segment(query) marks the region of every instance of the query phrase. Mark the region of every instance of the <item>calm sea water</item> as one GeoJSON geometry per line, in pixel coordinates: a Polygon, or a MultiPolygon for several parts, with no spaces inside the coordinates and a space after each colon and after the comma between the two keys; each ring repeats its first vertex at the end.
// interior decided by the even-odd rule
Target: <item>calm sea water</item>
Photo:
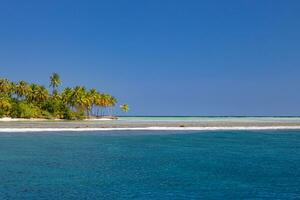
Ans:
{"type": "Polygon", "coordinates": [[[205,121],[206,122],[211,121],[216,122],[220,121],[225,122],[233,122],[231,121],[240,122],[291,122],[300,122],[300,117],[275,117],[277,116],[271,117],[255,117],[243,116],[237,117],[227,116],[229,117],[223,116],[208,117],[198,116],[136,116],[138,117],[130,116],[126,116],[124,117],[119,117],[119,120],[127,121],[131,121],[135,122],[140,121],[178,121],[182,122],[187,121],[201,122],[205,121]]]}
{"type": "Polygon", "coordinates": [[[43,133],[0,133],[0,199],[96,199],[300,199],[300,132],[295,131],[257,132],[250,131],[204,132],[149,132],[127,132],[43,133]]]}

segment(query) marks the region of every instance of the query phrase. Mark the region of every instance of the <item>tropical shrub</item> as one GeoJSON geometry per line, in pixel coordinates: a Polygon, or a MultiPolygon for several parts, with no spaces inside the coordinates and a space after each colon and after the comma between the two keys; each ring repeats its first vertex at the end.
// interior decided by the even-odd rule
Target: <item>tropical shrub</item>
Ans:
{"type": "Polygon", "coordinates": [[[41,110],[37,107],[32,104],[24,102],[18,102],[14,104],[13,109],[11,115],[12,117],[17,118],[40,118],[41,116],[41,110]]]}
{"type": "Polygon", "coordinates": [[[1,97],[0,98],[0,112],[1,110],[0,114],[1,114],[0,116],[3,117],[9,115],[11,111],[12,107],[11,100],[7,97],[3,96],[1,97]]]}

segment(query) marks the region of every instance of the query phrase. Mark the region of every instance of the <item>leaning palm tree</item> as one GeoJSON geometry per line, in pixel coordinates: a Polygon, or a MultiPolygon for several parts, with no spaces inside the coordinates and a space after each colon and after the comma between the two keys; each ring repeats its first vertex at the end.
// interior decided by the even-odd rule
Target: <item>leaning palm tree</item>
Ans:
{"type": "Polygon", "coordinates": [[[50,77],[50,87],[52,87],[52,94],[57,93],[58,86],[61,85],[61,81],[60,77],[58,73],[53,73],[50,77]]]}
{"type": "Polygon", "coordinates": [[[127,104],[124,104],[120,105],[121,110],[124,112],[128,112],[129,110],[129,105],[127,104]]]}

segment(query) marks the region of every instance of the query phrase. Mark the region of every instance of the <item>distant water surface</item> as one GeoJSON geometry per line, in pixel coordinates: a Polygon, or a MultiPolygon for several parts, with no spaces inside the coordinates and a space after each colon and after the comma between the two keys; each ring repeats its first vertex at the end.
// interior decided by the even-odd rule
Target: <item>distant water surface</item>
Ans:
{"type": "Polygon", "coordinates": [[[300,117],[275,117],[277,116],[271,117],[255,117],[239,116],[241,117],[223,116],[207,117],[199,116],[135,116],[128,116],[124,117],[119,117],[119,120],[130,121],[196,121],[200,122],[207,121],[226,121],[230,122],[235,121],[247,121],[251,122],[256,121],[274,122],[281,121],[279,122],[289,121],[294,122],[292,121],[299,122],[300,122],[300,117]]]}
{"type": "Polygon", "coordinates": [[[114,131],[112,132],[86,132],[78,133],[70,132],[38,133],[0,133],[0,199],[11,199],[15,200],[28,199],[160,199],[300,199],[300,131],[244,131],[210,132],[138,131],[126,131],[120,132],[114,131]]]}

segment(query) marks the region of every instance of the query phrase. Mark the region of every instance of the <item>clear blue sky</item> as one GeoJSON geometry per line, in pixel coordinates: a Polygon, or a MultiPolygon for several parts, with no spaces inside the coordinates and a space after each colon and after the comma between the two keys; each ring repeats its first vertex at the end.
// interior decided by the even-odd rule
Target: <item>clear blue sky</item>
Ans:
{"type": "Polygon", "coordinates": [[[41,1],[28,1],[0,0],[0,76],[15,80],[34,81],[48,86],[48,76],[53,72],[58,72],[63,80],[63,86],[70,86],[80,84],[114,94],[122,102],[130,103],[131,108],[130,115],[300,115],[300,1],[294,0],[238,0],[216,1],[180,0],[146,0],[126,1],[122,0],[92,1],[61,0],[41,1]]]}

